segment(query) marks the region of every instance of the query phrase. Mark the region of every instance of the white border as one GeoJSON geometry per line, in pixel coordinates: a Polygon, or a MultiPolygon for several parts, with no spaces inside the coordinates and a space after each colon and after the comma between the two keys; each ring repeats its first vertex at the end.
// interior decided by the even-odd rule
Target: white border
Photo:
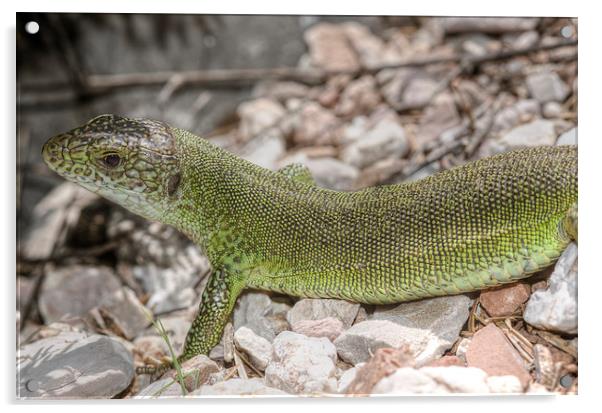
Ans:
{"type": "MultiPolygon", "coordinates": [[[[602,160],[601,141],[602,98],[600,52],[602,17],[589,2],[504,0],[492,2],[459,0],[445,1],[411,1],[373,0],[352,2],[348,0],[304,0],[300,1],[226,0],[213,1],[191,0],[87,0],[22,0],[15,3],[8,1],[2,2],[3,44],[2,89],[5,93],[0,112],[4,131],[2,156],[2,191],[5,195],[1,204],[6,221],[2,249],[3,276],[5,283],[5,314],[2,332],[10,332],[2,342],[7,368],[3,369],[1,388],[6,402],[14,407],[15,372],[14,342],[15,200],[15,34],[15,11],[77,12],[202,13],[237,14],[312,14],[382,15],[549,16],[570,16],[579,18],[579,124],[580,238],[580,267],[579,314],[581,329],[579,348],[581,362],[579,366],[579,397],[532,398],[434,398],[324,399],[225,400],[167,401],[181,409],[186,405],[196,409],[234,409],[246,412],[269,408],[280,411],[301,411],[311,407],[340,408],[347,410],[423,409],[449,412],[487,409],[487,413],[498,411],[506,412],[520,405],[533,409],[549,411],[558,409],[566,412],[568,407],[586,408],[602,394],[598,387],[601,365],[599,304],[602,293],[602,273],[598,239],[602,238],[600,182],[602,160]]],[[[105,412],[106,404],[94,402],[65,402],[42,407],[36,403],[19,403],[19,408],[34,409],[87,410],[105,412]]],[[[166,402],[137,402],[135,407],[164,412],[166,402]]],[[[112,407],[125,408],[123,402],[112,407]]]]}

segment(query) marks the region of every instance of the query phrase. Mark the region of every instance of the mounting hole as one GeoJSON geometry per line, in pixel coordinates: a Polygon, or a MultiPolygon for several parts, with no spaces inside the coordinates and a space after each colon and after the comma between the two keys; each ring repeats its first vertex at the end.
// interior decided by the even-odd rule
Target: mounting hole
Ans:
{"type": "Polygon", "coordinates": [[[31,22],[26,23],[25,28],[26,32],[30,34],[37,34],[40,28],[38,23],[34,21],[29,21],[31,22]]]}
{"type": "Polygon", "coordinates": [[[568,26],[564,26],[561,30],[561,35],[565,38],[570,38],[573,36],[574,32],[574,31],[573,27],[566,25],[568,26]]]}

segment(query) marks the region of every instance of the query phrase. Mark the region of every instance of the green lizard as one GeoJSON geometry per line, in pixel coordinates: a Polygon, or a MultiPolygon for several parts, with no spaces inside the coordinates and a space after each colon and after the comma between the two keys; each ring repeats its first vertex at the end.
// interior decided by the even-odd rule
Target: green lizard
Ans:
{"type": "Polygon", "coordinates": [[[209,352],[219,341],[239,294],[246,288],[274,291],[294,296],[336,298],[362,303],[385,304],[478,290],[523,278],[553,263],[571,240],[577,240],[577,151],[575,146],[539,147],[505,153],[445,171],[416,182],[369,188],[354,192],[339,192],[315,186],[307,169],[297,164],[275,173],[241,159],[188,132],[158,121],[102,115],[71,131],[48,140],[43,149],[43,159],[56,173],[146,218],[174,226],[201,247],[211,261],[213,272],[203,293],[199,311],[187,335],[181,360],[209,352]]]}

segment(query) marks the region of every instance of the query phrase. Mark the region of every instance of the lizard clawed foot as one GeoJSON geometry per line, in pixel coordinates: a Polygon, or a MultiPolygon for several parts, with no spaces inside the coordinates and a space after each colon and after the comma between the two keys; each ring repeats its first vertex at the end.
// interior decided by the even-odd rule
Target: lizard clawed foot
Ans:
{"type": "Polygon", "coordinates": [[[167,356],[163,356],[161,359],[157,359],[151,356],[146,356],[143,358],[144,366],[140,366],[136,367],[136,374],[142,375],[143,374],[156,375],[160,375],[173,368],[173,360],[167,356]]]}

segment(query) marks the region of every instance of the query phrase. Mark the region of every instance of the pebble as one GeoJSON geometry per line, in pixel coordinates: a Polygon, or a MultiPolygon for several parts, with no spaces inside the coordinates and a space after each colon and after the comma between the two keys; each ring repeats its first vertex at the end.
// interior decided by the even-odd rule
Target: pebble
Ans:
{"type": "Polygon", "coordinates": [[[84,315],[93,308],[101,306],[113,297],[121,288],[121,284],[113,270],[105,266],[94,266],[71,265],[63,267],[54,268],[47,271],[42,284],[38,301],[40,313],[47,324],[67,316],[75,317],[84,315]]]}
{"type": "Polygon", "coordinates": [[[97,195],[76,184],[69,182],[64,182],[48,193],[34,208],[28,230],[20,243],[20,251],[24,258],[31,260],[44,260],[50,258],[58,244],[63,243],[66,235],[64,230],[66,226],[73,226],[78,222],[81,212],[84,208],[99,199],[97,195]]]}
{"type": "Polygon", "coordinates": [[[577,127],[575,127],[564,133],[557,139],[556,144],[557,145],[577,145],[577,127]]]}
{"type": "Polygon", "coordinates": [[[345,371],[338,380],[337,391],[340,394],[344,394],[349,386],[355,379],[357,375],[358,371],[365,363],[360,363],[353,367],[346,370],[345,371]]]}
{"type": "Polygon", "coordinates": [[[379,381],[373,389],[373,394],[393,394],[397,395],[406,394],[478,393],[480,394],[489,393],[489,387],[487,383],[487,374],[482,369],[453,366],[448,367],[426,367],[419,369],[404,367],[399,369],[389,376],[379,381]]]}
{"type": "Polygon", "coordinates": [[[570,89],[557,73],[552,71],[542,71],[533,73],[527,76],[526,83],[528,89],[531,96],[542,104],[551,101],[562,102],[567,98],[570,93],[570,89]]]}
{"type": "Polygon", "coordinates": [[[390,347],[397,349],[406,344],[416,361],[417,365],[423,365],[440,355],[449,343],[434,335],[430,330],[408,327],[386,320],[369,320],[354,325],[339,336],[334,342],[340,358],[349,363],[355,365],[362,362],[368,361],[377,349],[390,347]]]}
{"type": "Polygon", "coordinates": [[[233,325],[235,331],[244,326],[250,329],[256,334],[271,342],[273,341],[277,334],[281,332],[283,328],[284,315],[290,307],[286,304],[273,302],[268,294],[260,292],[253,292],[249,291],[242,294],[237,301],[233,316],[233,325]]]}
{"type": "Polygon", "coordinates": [[[526,119],[531,120],[534,118],[539,117],[541,113],[539,102],[533,99],[521,99],[512,105],[502,109],[495,115],[494,122],[492,126],[492,132],[495,133],[506,131],[519,125],[526,119]]]}
{"type": "Polygon", "coordinates": [[[235,396],[256,396],[271,395],[269,396],[287,395],[287,393],[275,388],[267,386],[262,379],[257,378],[245,379],[236,378],[210,385],[206,385],[202,386],[197,390],[191,393],[191,395],[206,396],[224,396],[228,397],[235,396]]]}
{"type": "Polygon", "coordinates": [[[266,368],[272,357],[272,345],[269,341],[253,332],[253,330],[243,326],[236,330],[234,334],[234,341],[237,348],[245,353],[249,356],[249,361],[258,369],[262,371],[266,368]]]}
{"type": "Polygon", "coordinates": [[[321,320],[325,318],[332,317],[336,318],[342,322],[344,328],[349,328],[353,322],[358,312],[360,305],[356,303],[352,303],[344,300],[332,299],[303,299],[296,302],[287,314],[287,319],[290,325],[294,325],[303,320],[321,320]]]}
{"type": "Polygon", "coordinates": [[[489,324],[476,332],[473,336],[466,352],[467,365],[470,367],[477,367],[483,370],[489,375],[494,376],[515,375],[519,380],[524,388],[531,379],[530,375],[524,361],[500,329],[493,324],[489,324]]]}
{"type": "Polygon", "coordinates": [[[350,82],[341,94],[337,105],[334,112],[339,116],[343,117],[356,115],[364,113],[369,113],[381,102],[381,97],[374,77],[366,75],[356,80],[350,82]]]}
{"type": "Polygon", "coordinates": [[[480,303],[490,316],[494,317],[507,316],[511,315],[524,303],[530,298],[530,288],[528,284],[522,283],[517,283],[496,288],[484,291],[480,293],[480,303]]]}
{"type": "Polygon", "coordinates": [[[500,34],[514,32],[520,32],[534,30],[537,26],[539,22],[539,18],[506,17],[502,18],[494,17],[442,17],[437,19],[443,27],[446,34],[458,33],[477,32],[495,34],[500,34]]]}
{"type": "Polygon", "coordinates": [[[258,135],[274,137],[283,137],[283,132],[281,128],[277,123],[286,115],[286,110],[280,103],[273,99],[264,98],[261,98],[242,103],[238,106],[237,113],[240,119],[239,131],[243,140],[246,141],[258,135]]]}
{"type": "Polygon", "coordinates": [[[557,136],[555,131],[554,122],[547,120],[537,119],[525,124],[514,128],[503,135],[499,139],[491,141],[491,145],[492,154],[503,152],[524,147],[529,147],[549,145],[554,145],[556,141],[557,136]]]}
{"type": "Polygon", "coordinates": [[[316,67],[329,71],[348,70],[352,71],[359,70],[361,67],[358,56],[353,49],[344,28],[339,25],[331,23],[318,23],[305,31],[304,38],[308,46],[311,64],[316,67]]]}
{"type": "Polygon", "coordinates": [[[150,324],[149,312],[138,299],[133,291],[126,287],[117,291],[100,307],[102,318],[111,331],[118,335],[130,340],[134,338],[150,324]]]}
{"type": "Polygon", "coordinates": [[[335,158],[325,157],[326,158],[311,159],[306,162],[307,167],[309,168],[315,180],[318,185],[326,188],[343,191],[352,189],[359,175],[358,169],[335,158]]]}
{"type": "Polygon", "coordinates": [[[543,116],[546,118],[555,118],[559,117],[562,113],[563,112],[563,108],[561,104],[557,102],[551,101],[550,102],[546,102],[543,106],[542,111],[543,116]]]}
{"type": "Polygon", "coordinates": [[[524,320],[531,325],[538,328],[569,334],[577,334],[578,329],[577,308],[577,274],[578,250],[576,244],[571,243],[561,255],[548,281],[549,287],[545,290],[537,290],[531,296],[524,311],[524,320]]]}
{"type": "MultiPolygon", "coordinates": [[[[318,103],[311,101],[302,104],[300,109],[287,120],[289,127],[292,131],[292,139],[295,144],[306,146],[309,145],[329,145],[336,144],[340,138],[339,125],[340,127],[340,121],[332,111],[322,106],[318,103]]],[[[296,100],[287,102],[287,106],[291,111],[296,109],[296,105],[301,104],[296,100]]]]}
{"type": "Polygon", "coordinates": [[[401,158],[409,151],[410,147],[405,131],[403,127],[398,120],[396,115],[390,114],[386,114],[376,123],[369,129],[365,131],[364,137],[348,145],[343,151],[341,155],[341,159],[348,164],[361,169],[373,164],[380,160],[391,157],[401,158]]]}
{"type": "Polygon", "coordinates": [[[343,322],[338,319],[333,317],[328,317],[320,320],[301,320],[292,325],[291,327],[294,332],[310,337],[324,337],[333,342],[344,330],[343,322]]]}
{"type": "Polygon", "coordinates": [[[327,339],[321,338],[307,337],[290,331],[286,331],[279,334],[273,342],[273,359],[265,371],[265,380],[267,385],[294,394],[309,394],[332,393],[337,392],[336,368],[335,364],[337,357],[336,347],[327,339]]]}
{"type": "Polygon", "coordinates": [[[53,337],[42,339],[22,347],[17,351],[17,393],[19,398],[51,398],[56,399],[79,398],[110,398],[120,393],[129,386],[134,377],[133,359],[129,351],[119,342],[106,336],[92,335],[76,332],[65,332],[53,337]]]}
{"type": "Polygon", "coordinates": [[[370,68],[376,67],[382,65],[399,63],[401,58],[399,50],[395,47],[389,46],[379,37],[373,34],[368,27],[356,22],[346,22],[341,25],[353,50],[357,53],[359,61],[363,67],[370,68]]]}
{"type": "Polygon", "coordinates": [[[240,150],[239,155],[244,159],[264,168],[272,170],[278,169],[277,161],[286,154],[286,150],[284,138],[280,136],[274,136],[267,134],[267,135],[258,137],[250,141],[240,150]]]}
{"type": "Polygon", "coordinates": [[[491,376],[487,377],[486,381],[488,386],[491,393],[523,393],[524,388],[519,379],[515,376],[509,375],[504,376],[491,376]]]}

